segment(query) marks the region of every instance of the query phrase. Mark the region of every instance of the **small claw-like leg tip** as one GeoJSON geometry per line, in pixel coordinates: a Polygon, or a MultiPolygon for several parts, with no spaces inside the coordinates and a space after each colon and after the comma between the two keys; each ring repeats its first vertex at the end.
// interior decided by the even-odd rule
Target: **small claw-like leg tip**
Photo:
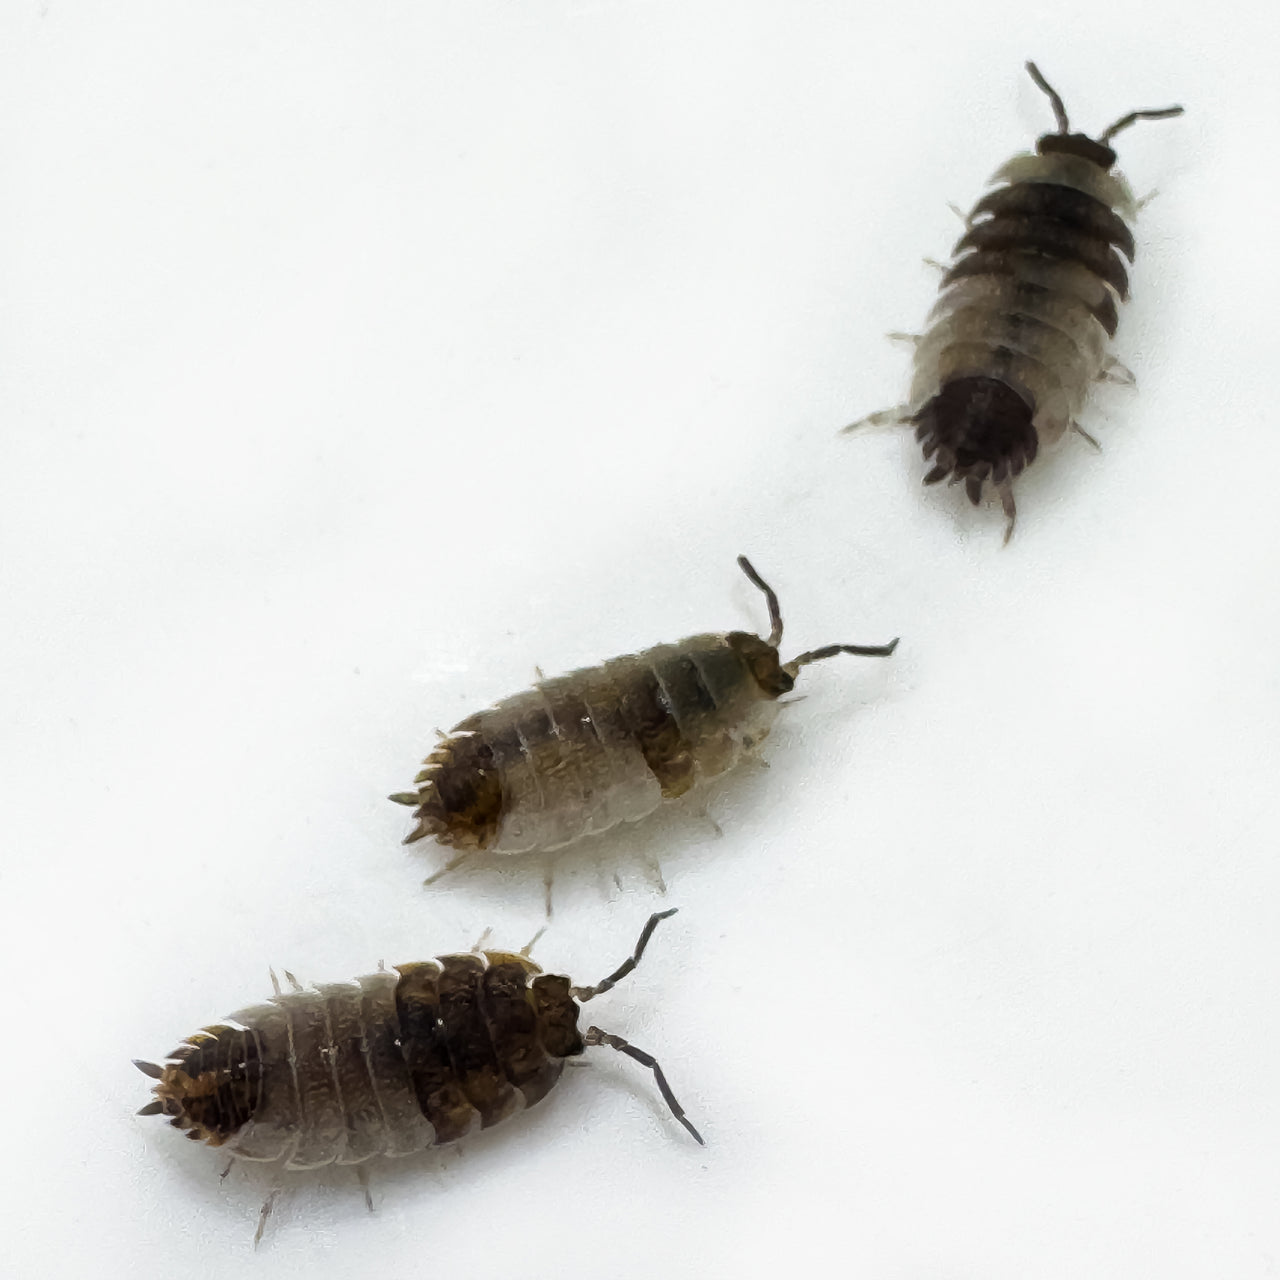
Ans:
{"type": "Polygon", "coordinates": [[[154,1099],[134,1113],[139,1116],[149,1116],[162,1114],[164,1109],[162,1102],[158,1099],[154,1099]]]}
{"type": "Polygon", "coordinates": [[[160,1079],[163,1074],[163,1069],[157,1064],[146,1061],[136,1059],[131,1061],[135,1067],[144,1074],[153,1079],[160,1079]]]}

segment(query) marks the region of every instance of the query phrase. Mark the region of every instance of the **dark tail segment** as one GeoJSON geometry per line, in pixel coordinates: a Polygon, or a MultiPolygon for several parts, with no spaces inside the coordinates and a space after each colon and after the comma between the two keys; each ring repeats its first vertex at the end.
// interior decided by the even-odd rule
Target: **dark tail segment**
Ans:
{"type": "Polygon", "coordinates": [[[1033,422],[1034,406],[998,377],[968,376],[949,380],[915,417],[917,439],[921,442],[925,458],[935,463],[925,478],[925,484],[933,484],[951,475],[965,480],[968,497],[976,505],[980,499],[982,486],[986,479],[997,485],[1020,473],[1037,456],[1039,441],[1033,422]]]}
{"type": "Polygon", "coordinates": [[[427,759],[414,781],[420,789],[415,793],[397,793],[389,798],[398,803],[416,806],[417,827],[403,840],[407,845],[432,834],[444,844],[466,851],[484,850],[496,839],[503,807],[500,777],[491,746],[464,721],[427,759]]]}
{"type": "Polygon", "coordinates": [[[188,1131],[188,1138],[221,1146],[251,1119],[262,1095],[262,1066],[258,1041],[252,1031],[217,1024],[200,1031],[175,1050],[163,1067],[141,1062],[134,1063],[146,1074],[158,1080],[153,1100],[140,1114],[167,1114],[174,1126],[188,1131]]]}

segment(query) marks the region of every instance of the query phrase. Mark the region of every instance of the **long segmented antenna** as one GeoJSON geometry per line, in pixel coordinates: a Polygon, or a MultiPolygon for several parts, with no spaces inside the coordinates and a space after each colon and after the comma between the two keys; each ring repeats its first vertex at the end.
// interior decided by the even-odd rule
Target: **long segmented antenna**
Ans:
{"type": "Polygon", "coordinates": [[[1184,109],[1180,104],[1169,108],[1140,110],[1131,112],[1109,127],[1100,137],[1098,141],[1105,145],[1118,133],[1127,128],[1139,120],[1149,120],[1170,118],[1178,116],[1184,113],[1184,109]]]}
{"type": "Polygon", "coordinates": [[[736,562],[751,582],[765,594],[771,625],[771,630],[767,643],[776,649],[783,635],[783,625],[778,598],[775,592],[761,577],[745,555],[739,555],[736,562]]]}
{"type": "Polygon", "coordinates": [[[595,1026],[590,1026],[584,1036],[584,1043],[588,1046],[608,1046],[634,1059],[652,1071],[661,1094],[673,1115],[686,1129],[699,1145],[705,1146],[705,1142],[697,1130],[689,1120],[674,1095],[659,1064],[653,1056],[631,1044],[621,1037],[604,1031],[595,1026]]]}
{"type": "Polygon", "coordinates": [[[1058,132],[1064,135],[1070,133],[1067,113],[1061,97],[1048,83],[1034,62],[1029,61],[1024,65],[1033,81],[1049,98],[1058,126],[1058,132]]]}
{"type": "Polygon", "coordinates": [[[795,677],[800,668],[813,662],[820,661],[844,653],[862,656],[871,656],[886,657],[893,654],[901,638],[895,638],[885,645],[869,646],[835,644],[826,646],[802,654],[783,665],[783,670],[795,677]]]}
{"type": "MultiPolygon", "coordinates": [[[[1178,105],[1166,108],[1133,111],[1124,116],[1100,135],[1096,141],[1105,147],[1115,135],[1129,127],[1139,120],[1171,118],[1183,114],[1184,108],[1178,105]]],[[[1036,85],[1049,97],[1057,123],[1059,133],[1065,135],[1069,133],[1068,117],[1060,95],[1050,86],[1034,62],[1029,61],[1024,65],[1036,85]]]]}
{"type": "Polygon", "coordinates": [[[585,1002],[611,989],[623,978],[630,974],[637,966],[659,922],[677,913],[678,908],[672,908],[663,912],[652,914],[642,931],[631,956],[626,960],[609,976],[593,986],[579,987],[572,987],[570,991],[571,996],[581,1002],[585,1002]]]}

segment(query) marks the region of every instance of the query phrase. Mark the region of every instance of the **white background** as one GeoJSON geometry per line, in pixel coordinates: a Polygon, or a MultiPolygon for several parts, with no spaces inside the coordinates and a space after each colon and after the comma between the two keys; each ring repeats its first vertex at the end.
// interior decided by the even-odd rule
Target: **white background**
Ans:
{"type": "Polygon", "coordinates": [[[861,1276],[927,1280],[1280,1276],[1280,1005],[1277,1001],[1277,577],[1280,447],[1275,370],[1277,19],[1267,4],[671,2],[73,4],[8,3],[0,19],[0,540],[5,1143],[1,1271],[16,1276],[861,1276]],[[778,588],[789,628],[783,649],[903,636],[892,661],[844,659],[813,668],[767,747],[769,762],[709,796],[722,838],[692,809],[567,854],[538,960],[585,983],[620,961],[650,911],[677,904],[638,973],[590,1014],[658,1055],[708,1145],[693,1147],[636,1064],[593,1050],[538,1110],[452,1150],[373,1170],[374,1216],[346,1170],[292,1179],[256,1257],[250,1242],[267,1175],[236,1170],[156,1121],[134,1118],[148,1084],[129,1064],[268,991],[269,964],[324,981],[471,945],[484,927],[517,948],[542,924],[542,865],[535,857],[420,886],[444,851],[399,845],[410,818],[383,796],[408,785],[436,728],[548,674],[704,629],[767,628],[761,599],[733,566],[743,551],[778,588]],[[1000,513],[919,486],[924,465],[905,431],[838,438],[837,427],[904,394],[910,354],[883,335],[920,326],[959,222],[994,168],[1053,124],[1021,64],[1035,56],[1082,128],[1095,132],[1129,109],[1185,102],[1188,115],[1122,135],[1120,164],[1149,205],[1116,350],[1140,386],[1099,391],[1087,421],[1105,451],[1069,439],[1019,484],[1020,529],[1003,551],[1000,513]]]}

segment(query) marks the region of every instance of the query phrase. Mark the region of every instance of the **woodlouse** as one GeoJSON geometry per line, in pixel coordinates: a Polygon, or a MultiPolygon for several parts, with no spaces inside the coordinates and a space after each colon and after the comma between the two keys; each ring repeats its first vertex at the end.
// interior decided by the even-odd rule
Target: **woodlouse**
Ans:
{"type": "Polygon", "coordinates": [[[575,987],[567,977],[545,974],[523,953],[484,951],[381,969],[352,983],[323,985],[280,993],[191,1035],[160,1064],[134,1061],[155,1082],[153,1098],[138,1114],[167,1116],[188,1138],[215,1146],[242,1160],[279,1162],[288,1170],[301,1170],[336,1164],[359,1165],[375,1156],[400,1157],[458,1140],[539,1102],[557,1082],[566,1059],[603,1044],[649,1067],[671,1112],[701,1145],[703,1141],[675,1098],[655,1058],[596,1025],[579,1032],[579,1005],[609,990],[636,967],[658,923],[675,913],[675,908],[650,916],[629,959],[595,986],[575,987]]]}
{"type": "Polygon", "coordinates": [[[976,204],[955,247],[925,333],[915,341],[914,375],[908,402],[845,428],[897,421],[913,425],[925,457],[933,463],[923,483],[963,481],[968,498],[976,505],[989,484],[1000,498],[1006,518],[1006,543],[1017,518],[1012,482],[1035,458],[1041,446],[1057,442],[1069,428],[1097,445],[1076,420],[1092,384],[1101,377],[1125,382],[1105,349],[1118,324],[1117,302],[1128,297],[1128,276],[1120,255],[1134,261],[1134,240],[1127,225],[1139,208],[1127,183],[1117,171],[1110,139],[1140,119],[1160,119],[1182,114],[1182,106],[1129,112],[1095,139],[1071,131],[1063,102],[1032,62],[1025,67],[1052,104],[1058,129],[1037,139],[1036,152],[1016,155],[992,176],[993,189],[976,204]]]}
{"type": "Polygon", "coordinates": [[[460,851],[432,880],[479,850],[510,854],[558,849],[588,835],[644,818],[664,800],[682,796],[703,780],[722,775],[764,740],[778,711],[778,698],[791,690],[802,666],[842,653],[888,657],[899,641],[873,646],[833,644],[782,662],[778,650],[783,628],[777,596],[743,556],[739,567],[766,596],[772,630],[767,640],[747,632],[709,633],[658,646],[547,680],[462,721],[438,745],[415,780],[419,790],[390,797],[415,808],[418,821],[405,844],[430,835],[460,851]]]}

